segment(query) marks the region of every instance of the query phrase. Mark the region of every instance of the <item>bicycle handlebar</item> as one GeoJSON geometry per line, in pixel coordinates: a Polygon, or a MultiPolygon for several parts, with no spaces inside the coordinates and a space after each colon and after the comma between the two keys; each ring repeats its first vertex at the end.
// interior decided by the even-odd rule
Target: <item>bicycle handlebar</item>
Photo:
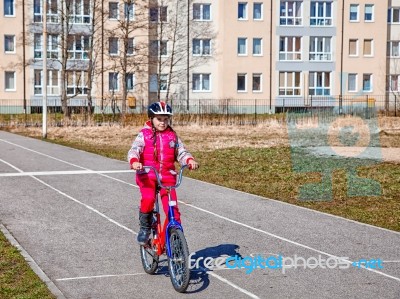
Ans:
{"type": "Polygon", "coordinates": [[[182,178],[183,170],[189,166],[187,164],[182,166],[179,172],[177,182],[175,185],[171,186],[164,186],[161,181],[159,174],[156,168],[152,166],[143,166],[143,171],[140,172],[144,173],[142,172],[149,173],[151,169],[152,170],[153,170],[156,176],[158,183],[159,186],[164,189],[175,189],[179,187],[182,181],[182,178]]]}

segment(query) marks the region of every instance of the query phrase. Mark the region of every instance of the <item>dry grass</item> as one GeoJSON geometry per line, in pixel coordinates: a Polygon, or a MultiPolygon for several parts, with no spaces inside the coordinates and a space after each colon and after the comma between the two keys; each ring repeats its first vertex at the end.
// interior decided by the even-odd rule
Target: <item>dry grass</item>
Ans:
{"type": "MultiPolygon", "coordinates": [[[[271,119],[270,122],[254,126],[202,126],[194,124],[189,126],[173,126],[180,137],[191,151],[211,151],[219,149],[236,148],[258,148],[281,147],[289,146],[288,134],[286,125],[271,119]]],[[[109,147],[107,148],[118,147],[128,149],[133,139],[141,129],[141,126],[125,126],[114,125],[110,126],[82,127],[48,127],[48,139],[69,143],[83,143],[98,147],[109,147]]],[[[379,132],[380,144],[382,148],[400,148],[400,118],[388,117],[379,118],[379,132]]],[[[12,132],[27,135],[39,138],[42,136],[42,129],[37,127],[17,127],[8,129],[12,132]]],[[[393,161],[400,160],[400,156],[396,150],[387,150],[383,149],[385,155],[389,155],[388,160],[393,161]]],[[[312,127],[319,124],[313,119],[308,119],[300,125],[306,127],[312,127]]]]}

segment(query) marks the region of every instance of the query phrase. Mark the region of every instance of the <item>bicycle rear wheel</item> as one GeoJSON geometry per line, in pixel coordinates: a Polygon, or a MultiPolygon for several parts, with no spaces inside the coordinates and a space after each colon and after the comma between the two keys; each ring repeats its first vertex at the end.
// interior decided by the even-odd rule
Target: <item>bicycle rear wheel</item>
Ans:
{"type": "Polygon", "coordinates": [[[156,271],[158,266],[159,258],[156,252],[155,248],[153,244],[153,237],[151,237],[151,238],[146,245],[141,245],[140,248],[141,261],[145,272],[149,274],[154,274],[156,271]]]}
{"type": "Polygon", "coordinates": [[[168,257],[168,268],[172,284],[175,290],[180,293],[185,292],[189,284],[190,276],[190,271],[188,263],[189,256],[189,252],[186,240],[182,231],[179,229],[172,228],[170,232],[169,241],[171,252],[171,258],[168,257]]]}

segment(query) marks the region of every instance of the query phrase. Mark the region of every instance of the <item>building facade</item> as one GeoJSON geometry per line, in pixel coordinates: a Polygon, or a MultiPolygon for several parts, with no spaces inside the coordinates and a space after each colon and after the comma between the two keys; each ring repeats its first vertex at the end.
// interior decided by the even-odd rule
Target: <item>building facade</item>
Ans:
{"type": "MultiPolygon", "coordinates": [[[[311,105],[330,106],[342,98],[365,96],[394,97],[399,90],[400,1],[364,0],[350,1],[346,0],[236,1],[199,0],[179,1],[156,0],[145,1],[47,0],[47,92],[48,106],[61,110],[62,98],[66,99],[69,107],[87,106],[90,100],[96,112],[116,110],[136,113],[150,102],[160,99],[193,105],[207,100],[217,103],[227,99],[233,100],[254,101],[260,113],[280,111],[282,107],[306,107],[311,105]]],[[[1,0],[0,43],[3,50],[0,54],[0,107],[8,106],[9,112],[21,112],[29,106],[29,112],[40,111],[43,97],[43,0],[1,0]]]]}

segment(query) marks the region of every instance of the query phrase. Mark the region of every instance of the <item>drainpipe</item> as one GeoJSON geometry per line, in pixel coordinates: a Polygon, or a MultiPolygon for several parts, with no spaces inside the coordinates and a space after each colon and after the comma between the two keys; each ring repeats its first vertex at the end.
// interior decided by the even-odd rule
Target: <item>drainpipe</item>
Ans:
{"type": "Polygon", "coordinates": [[[272,36],[273,20],[272,22],[273,16],[273,0],[271,0],[270,3],[271,3],[270,8],[270,60],[269,79],[269,109],[271,114],[272,104],[272,72],[273,68],[272,65],[273,61],[272,57],[273,47],[273,40],[272,36]]]}
{"type": "Polygon", "coordinates": [[[340,84],[339,103],[339,114],[342,114],[342,108],[343,102],[342,104],[343,98],[342,100],[343,94],[343,59],[344,35],[344,8],[345,2],[346,1],[342,0],[342,14],[341,19],[342,17],[341,24],[341,45],[340,64],[340,84]]]}

